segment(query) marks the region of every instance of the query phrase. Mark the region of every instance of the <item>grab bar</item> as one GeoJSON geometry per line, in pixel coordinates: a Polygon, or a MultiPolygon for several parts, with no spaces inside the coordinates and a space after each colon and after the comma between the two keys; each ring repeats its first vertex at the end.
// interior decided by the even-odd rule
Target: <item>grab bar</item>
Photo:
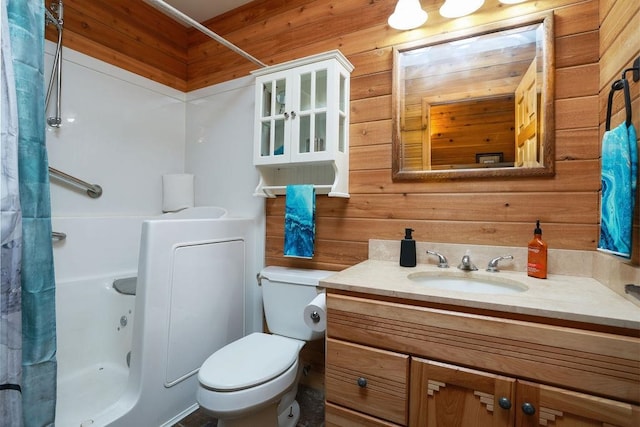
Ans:
{"type": "Polygon", "coordinates": [[[66,239],[67,235],[65,234],[67,233],[61,232],[52,231],[51,236],[53,241],[56,242],[62,241],[66,239]]]}
{"type": "Polygon", "coordinates": [[[79,187],[85,189],[89,197],[94,198],[99,198],[102,194],[103,190],[99,185],[95,184],[91,184],[74,177],[54,168],[49,166],[49,171],[50,175],[79,187]]]}

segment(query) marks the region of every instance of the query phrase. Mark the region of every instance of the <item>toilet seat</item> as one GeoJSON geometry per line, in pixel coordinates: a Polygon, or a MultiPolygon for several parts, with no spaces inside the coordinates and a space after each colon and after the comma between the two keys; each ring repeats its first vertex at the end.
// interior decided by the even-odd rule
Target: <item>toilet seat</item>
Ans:
{"type": "Polygon", "coordinates": [[[250,388],[265,383],[282,374],[297,362],[299,352],[305,342],[294,339],[275,335],[260,333],[253,333],[229,344],[212,354],[204,363],[199,371],[198,378],[201,385],[207,389],[224,392],[230,392],[250,388]]]}

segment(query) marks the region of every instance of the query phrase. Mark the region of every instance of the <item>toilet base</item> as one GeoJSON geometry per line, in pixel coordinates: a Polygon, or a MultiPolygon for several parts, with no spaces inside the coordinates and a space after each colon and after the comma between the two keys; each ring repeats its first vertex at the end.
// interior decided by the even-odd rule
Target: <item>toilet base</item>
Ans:
{"type": "Polygon", "coordinates": [[[278,427],[277,408],[277,402],[259,410],[238,418],[226,419],[218,419],[217,427],[254,427],[258,426],[271,427],[278,427]]]}
{"type": "Polygon", "coordinates": [[[278,417],[278,427],[295,427],[297,424],[300,417],[300,407],[297,401],[294,400],[291,405],[282,412],[278,417]]]}
{"type": "Polygon", "coordinates": [[[295,427],[300,417],[300,408],[297,401],[292,401],[294,402],[279,415],[277,413],[278,402],[270,405],[248,415],[238,418],[222,420],[218,420],[217,427],[254,427],[258,426],[263,427],[295,427]]]}

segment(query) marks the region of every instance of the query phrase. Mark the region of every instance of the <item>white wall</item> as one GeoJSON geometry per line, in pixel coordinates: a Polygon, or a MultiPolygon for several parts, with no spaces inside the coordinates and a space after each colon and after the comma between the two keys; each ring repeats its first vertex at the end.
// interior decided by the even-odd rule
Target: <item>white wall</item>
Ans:
{"type": "MultiPolygon", "coordinates": [[[[133,214],[155,215],[161,213],[161,174],[184,172],[185,94],[69,49],[63,49],[62,127],[58,129],[47,127],[47,144],[50,166],[102,187],[104,192],[101,198],[91,199],[80,191],[52,180],[51,190],[52,216],[126,215],[133,214]]],[[[53,58],[53,44],[47,41],[45,82],[49,80],[49,71],[53,58]]],[[[48,116],[53,114],[55,99],[52,95],[48,116]]]]}
{"type": "Polygon", "coordinates": [[[255,257],[260,262],[256,267],[256,273],[263,267],[265,226],[264,199],[252,195],[259,179],[259,175],[252,163],[253,154],[254,98],[255,85],[253,77],[249,76],[187,93],[186,116],[186,171],[195,175],[195,183],[196,205],[206,205],[223,206],[228,210],[230,215],[255,218],[257,226],[257,241],[255,257]]]}
{"type": "MultiPolygon", "coordinates": [[[[57,280],[68,280],[111,272],[136,270],[139,242],[138,224],[145,218],[161,214],[162,204],[162,174],[186,172],[195,174],[195,206],[214,205],[224,207],[234,216],[255,218],[258,225],[256,255],[261,267],[264,256],[264,200],[251,196],[259,178],[252,162],[253,114],[253,78],[245,78],[186,94],[66,48],[63,52],[62,127],[57,129],[47,127],[47,146],[50,166],[103,188],[103,195],[96,199],[89,198],[86,193],[51,179],[51,200],[54,231],[67,232],[67,240],[53,245],[57,280]]],[[[48,82],[55,52],[53,43],[47,41],[45,48],[45,86],[48,82]]],[[[53,115],[55,99],[52,95],[47,116],[53,115]]]]}
{"type": "Polygon", "coordinates": [[[196,175],[196,204],[225,206],[232,214],[262,216],[264,207],[264,200],[253,196],[253,192],[260,176],[252,165],[253,153],[254,99],[254,78],[250,76],[187,93],[186,116],[186,169],[196,175]]]}

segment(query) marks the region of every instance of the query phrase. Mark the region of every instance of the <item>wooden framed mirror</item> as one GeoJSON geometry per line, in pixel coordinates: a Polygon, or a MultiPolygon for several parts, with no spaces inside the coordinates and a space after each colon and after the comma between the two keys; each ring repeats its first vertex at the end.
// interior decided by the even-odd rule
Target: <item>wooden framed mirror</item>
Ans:
{"type": "Polygon", "coordinates": [[[549,176],[554,174],[554,49],[553,16],[552,12],[534,16],[516,18],[394,47],[393,68],[393,148],[392,171],[394,181],[531,176],[549,176]]]}

